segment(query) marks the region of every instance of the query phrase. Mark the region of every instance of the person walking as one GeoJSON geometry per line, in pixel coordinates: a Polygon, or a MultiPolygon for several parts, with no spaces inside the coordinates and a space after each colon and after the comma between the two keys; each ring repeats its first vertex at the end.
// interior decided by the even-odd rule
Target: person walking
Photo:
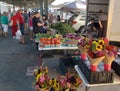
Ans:
{"type": "Polygon", "coordinates": [[[32,13],[29,20],[29,24],[30,36],[30,40],[33,40],[33,24],[32,23],[33,15],[32,13]]]}
{"type": "Polygon", "coordinates": [[[0,22],[0,37],[2,34],[2,26],[0,22]]]}
{"type": "Polygon", "coordinates": [[[7,12],[3,12],[3,16],[2,14],[0,21],[1,19],[1,23],[3,30],[4,36],[7,37],[8,27],[9,22],[8,19],[7,12]]]}
{"type": "Polygon", "coordinates": [[[10,24],[12,32],[13,39],[14,38],[15,38],[17,30],[18,30],[18,25],[19,27],[17,18],[16,13],[17,12],[13,12],[13,15],[10,20],[10,24]]]}
{"type": "Polygon", "coordinates": [[[25,34],[27,34],[28,28],[28,23],[29,17],[27,11],[28,10],[25,10],[23,15],[24,17],[25,25],[25,29],[24,30],[25,34]]]}
{"type": "Polygon", "coordinates": [[[39,12],[35,12],[34,15],[33,19],[32,20],[33,28],[33,32],[34,34],[41,33],[42,33],[42,29],[44,25],[44,23],[42,23],[41,19],[40,21],[40,13],[39,12]]]}
{"type": "Polygon", "coordinates": [[[100,29],[98,35],[101,39],[102,37],[105,38],[106,37],[107,29],[107,15],[105,14],[104,13],[101,9],[100,11],[99,14],[100,12],[99,21],[100,29]]]}
{"type": "Polygon", "coordinates": [[[24,25],[25,21],[24,23],[24,18],[22,14],[23,11],[20,9],[19,9],[16,14],[16,16],[20,25],[20,30],[22,34],[23,36],[24,34],[24,25]]]}
{"type": "Polygon", "coordinates": [[[0,37],[2,34],[2,30],[1,19],[1,13],[0,15],[0,37]]]}

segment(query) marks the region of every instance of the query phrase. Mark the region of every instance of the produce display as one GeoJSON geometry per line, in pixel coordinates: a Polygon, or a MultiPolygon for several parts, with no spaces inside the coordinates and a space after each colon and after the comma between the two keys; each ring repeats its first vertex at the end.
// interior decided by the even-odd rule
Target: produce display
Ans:
{"type": "Polygon", "coordinates": [[[74,34],[70,33],[69,33],[63,36],[59,34],[52,35],[48,34],[42,34],[38,33],[40,34],[36,34],[36,39],[39,40],[40,47],[50,48],[51,47],[58,47],[62,46],[71,47],[77,47],[78,40],[81,38],[77,36],[79,35],[72,33],[74,34]]]}
{"type": "Polygon", "coordinates": [[[70,33],[74,33],[75,31],[71,26],[66,23],[58,22],[59,23],[52,24],[51,27],[52,28],[57,30],[60,34],[64,35],[70,33]]]}

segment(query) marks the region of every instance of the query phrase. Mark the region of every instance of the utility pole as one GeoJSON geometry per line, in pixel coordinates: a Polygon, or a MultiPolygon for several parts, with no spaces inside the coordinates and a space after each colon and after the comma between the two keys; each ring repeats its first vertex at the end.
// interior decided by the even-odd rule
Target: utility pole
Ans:
{"type": "Polygon", "coordinates": [[[44,0],[44,4],[45,14],[48,18],[48,0],[44,0]]]}

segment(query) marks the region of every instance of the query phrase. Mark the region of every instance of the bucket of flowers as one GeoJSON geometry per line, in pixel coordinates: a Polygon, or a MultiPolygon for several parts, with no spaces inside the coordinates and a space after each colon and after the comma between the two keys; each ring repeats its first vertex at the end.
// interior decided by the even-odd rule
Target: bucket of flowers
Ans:
{"type": "Polygon", "coordinates": [[[97,66],[102,60],[103,62],[104,57],[105,58],[104,54],[104,50],[106,43],[107,42],[103,40],[105,39],[98,39],[100,40],[96,40],[92,41],[92,42],[89,49],[87,53],[88,53],[88,57],[90,62],[90,70],[92,71],[96,71],[97,70],[97,66]]]}
{"type": "Polygon", "coordinates": [[[78,43],[78,47],[81,53],[81,59],[84,60],[86,59],[87,55],[88,48],[91,46],[89,46],[90,40],[87,38],[82,38],[78,43]]]}
{"type": "Polygon", "coordinates": [[[35,87],[36,91],[49,91],[50,90],[50,86],[49,83],[50,79],[47,75],[48,71],[48,68],[46,67],[41,66],[41,67],[35,70],[34,71],[34,75],[36,80],[35,85],[35,87]]]}
{"type": "Polygon", "coordinates": [[[107,45],[105,49],[105,57],[103,61],[104,63],[104,70],[106,71],[110,71],[111,69],[111,65],[112,63],[115,59],[117,55],[117,47],[111,45],[107,45]]]}

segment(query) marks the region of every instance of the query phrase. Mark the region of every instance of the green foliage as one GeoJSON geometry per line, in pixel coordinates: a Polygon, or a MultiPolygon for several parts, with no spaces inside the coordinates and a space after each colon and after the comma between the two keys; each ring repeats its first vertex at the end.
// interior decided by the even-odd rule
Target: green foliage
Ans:
{"type": "Polygon", "coordinates": [[[40,33],[42,34],[39,33],[35,35],[37,36],[36,37],[37,39],[44,38],[49,38],[52,37],[48,34],[44,34],[40,33]]]}
{"type": "Polygon", "coordinates": [[[52,23],[51,28],[57,29],[55,30],[58,30],[59,33],[63,35],[67,34],[68,33],[74,33],[75,30],[69,25],[66,23],[59,22],[54,24],[53,25],[52,23]]]}

